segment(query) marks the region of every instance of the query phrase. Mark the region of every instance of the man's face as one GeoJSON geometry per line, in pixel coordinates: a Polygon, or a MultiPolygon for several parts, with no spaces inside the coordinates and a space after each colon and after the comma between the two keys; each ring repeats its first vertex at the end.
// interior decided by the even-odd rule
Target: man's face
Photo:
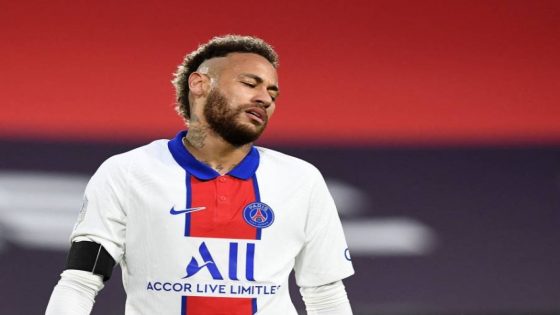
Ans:
{"type": "Polygon", "coordinates": [[[266,126],[268,120],[265,116],[264,122],[253,127],[241,122],[243,116],[248,105],[234,108],[230,105],[227,98],[219,91],[214,87],[209,94],[204,109],[204,116],[210,128],[229,143],[235,146],[241,146],[248,143],[255,142],[262,133],[266,126]]]}
{"type": "Polygon", "coordinates": [[[228,55],[218,76],[216,84],[208,94],[203,112],[203,116],[210,127],[214,131],[226,141],[235,146],[239,146],[253,142],[258,139],[267,126],[268,121],[275,109],[275,100],[278,95],[277,70],[264,58],[256,54],[238,53],[228,55]]]}

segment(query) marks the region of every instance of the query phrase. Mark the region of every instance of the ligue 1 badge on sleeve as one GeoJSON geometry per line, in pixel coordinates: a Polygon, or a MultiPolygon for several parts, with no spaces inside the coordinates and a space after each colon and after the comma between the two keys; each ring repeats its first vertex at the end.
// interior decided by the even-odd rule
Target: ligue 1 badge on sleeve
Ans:
{"type": "Polygon", "coordinates": [[[244,208],[243,212],[243,216],[245,220],[248,224],[257,228],[265,228],[270,226],[274,221],[274,214],[272,210],[269,206],[264,203],[260,202],[254,202],[249,204],[244,208]]]}

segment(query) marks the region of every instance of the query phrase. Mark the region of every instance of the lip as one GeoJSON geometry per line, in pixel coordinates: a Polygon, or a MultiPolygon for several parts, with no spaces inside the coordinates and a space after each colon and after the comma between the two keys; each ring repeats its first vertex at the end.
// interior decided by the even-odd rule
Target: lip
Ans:
{"type": "Polygon", "coordinates": [[[249,118],[261,124],[265,123],[267,120],[267,114],[265,110],[259,107],[253,107],[246,109],[245,112],[249,118]]]}

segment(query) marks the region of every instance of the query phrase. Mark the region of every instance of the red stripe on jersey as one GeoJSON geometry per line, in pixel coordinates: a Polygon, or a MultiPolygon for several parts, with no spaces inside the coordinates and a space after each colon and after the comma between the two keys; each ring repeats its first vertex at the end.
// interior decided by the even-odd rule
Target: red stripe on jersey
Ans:
{"type": "Polygon", "coordinates": [[[230,175],[224,175],[208,181],[202,181],[193,176],[191,178],[191,203],[190,207],[207,207],[204,210],[191,213],[190,224],[190,231],[189,236],[194,237],[228,238],[239,239],[256,239],[257,229],[246,222],[243,217],[243,209],[249,204],[256,201],[256,197],[253,184],[252,179],[244,180],[229,176],[230,175]]]}
{"type": "Polygon", "coordinates": [[[181,315],[205,314],[203,315],[249,315],[253,314],[253,303],[251,298],[229,298],[207,297],[189,296],[187,298],[186,309],[186,313],[181,315]]]}
{"type": "MultiPolygon", "coordinates": [[[[256,239],[256,228],[246,223],[243,217],[243,209],[249,204],[257,200],[252,179],[244,180],[225,175],[211,180],[203,181],[191,175],[191,189],[190,193],[191,201],[190,208],[207,207],[203,210],[191,213],[189,237],[227,238],[236,239],[256,239]]],[[[250,315],[254,313],[254,298],[234,298],[189,296],[185,298],[186,305],[184,315],[250,315]]]]}

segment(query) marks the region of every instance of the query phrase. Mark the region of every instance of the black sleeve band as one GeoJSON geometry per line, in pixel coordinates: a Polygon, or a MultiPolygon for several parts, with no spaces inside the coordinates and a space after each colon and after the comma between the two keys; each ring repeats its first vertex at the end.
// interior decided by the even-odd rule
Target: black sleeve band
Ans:
{"type": "Polygon", "coordinates": [[[99,275],[103,277],[103,281],[107,281],[111,276],[115,261],[102,245],[94,242],[84,241],[79,242],[73,242],[70,249],[68,256],[66,269],[71,269],[87,271],[99,275]]]}

